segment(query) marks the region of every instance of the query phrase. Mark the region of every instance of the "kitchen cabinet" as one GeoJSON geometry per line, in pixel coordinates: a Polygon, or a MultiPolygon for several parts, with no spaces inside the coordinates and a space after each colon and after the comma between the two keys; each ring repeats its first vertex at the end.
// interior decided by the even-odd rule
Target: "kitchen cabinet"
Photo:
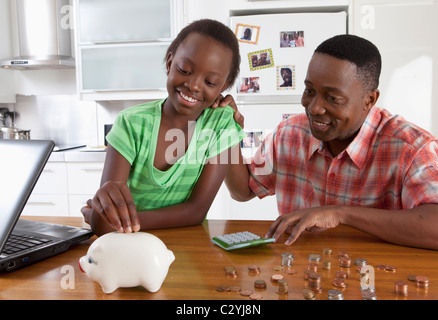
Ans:
{"type": "Polygon", "coordinates": [[[68,185],[69,197],[69,216],[82,216],[80,209],[85,205],[87,200],[93,198],[100,185],[104,162],[67,162],[68,185]]]}
{"type": "Polygon", "coordinates": [[[172,40],[181,27],[183,1],[173,0],[128,0],[124,1],[110,0],[75,0],[75,6],[76,26],[75,30],[77,65],[77,86],[81,100],[122,100],[145,99],[160,99],[167,96],[166,87],[166,75],[164,61],[166,51],[172,40]]]}
{"type": "Polygon", "coordinates": [[[66,163],[62,162],[53,162],[49,161],[46,165],[21,215],[50,216],[68,216],[68,197],[67,178],[66,163]]]}
{"type": "Polygon", "coordinates": [[[51,216],[82,216],[80,209],[85,205],[87,200],[92,198],[99,187],[104,164],[104,153],[93,154],[82,152],[66,152],[53,154],[47,163],[21,215],[51,216]]]}

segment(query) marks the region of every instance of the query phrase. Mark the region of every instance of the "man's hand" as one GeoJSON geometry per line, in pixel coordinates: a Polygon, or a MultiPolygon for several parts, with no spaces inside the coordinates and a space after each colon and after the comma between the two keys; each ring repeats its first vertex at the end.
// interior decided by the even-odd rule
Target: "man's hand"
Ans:
{"type": "Polygon", "coordinates": [[[301,210],[278,217],[274,223],[271,226],[266,235],[266,238],[274,237],[276,242],[283,233],[290,233],[290,236],[284,244],[288,245],[292,244],[301,234],[305,230],[314,232],[327,230],[327,229],[336,227],[341,223],[340,212],[341,206],[327,206],[323,207],[319,207],[301,210]]]}

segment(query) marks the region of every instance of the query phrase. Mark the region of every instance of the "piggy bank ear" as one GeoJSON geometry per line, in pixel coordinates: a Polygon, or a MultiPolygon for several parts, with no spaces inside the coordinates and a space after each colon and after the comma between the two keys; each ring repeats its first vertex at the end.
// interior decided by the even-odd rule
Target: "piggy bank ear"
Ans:
{"type": "Polygon", "coordinates": [[[96,242],[93,242],[89,249],[89,253],[92,254],[98,253],[103,251],[104,246],[102,242],[94,241],[96,242]]]}

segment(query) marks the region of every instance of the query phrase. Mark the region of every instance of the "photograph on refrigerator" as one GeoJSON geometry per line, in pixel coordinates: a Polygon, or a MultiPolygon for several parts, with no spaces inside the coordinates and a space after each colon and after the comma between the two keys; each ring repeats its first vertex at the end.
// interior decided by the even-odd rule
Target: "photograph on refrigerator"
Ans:
{"type": "Polygon", "coordinates": [[[274,61],[272,53],[272,49],[264,49],[266,50],[262,50],[254,52],[248,53],[249,62],[251,71],[272,67],[274,66],[274,61]]]}
{"type": "Polygon", "coordinates": [[[245,43],[258,45],[258,42],[260,31],[260,26],[251,25],[243,24],[238,23],[236,26],[235,33],[236,36],[239,41],[245,43]]]}
{"type": "Polygon", "coordinates": [[[241,77],[243,78],[239,79],[240,83],[237,87],[237,93],[256,93],[260,91],[259,78],[260,77],[241,77]]]}
{"type": "Polygon", "coordinates": [[[304,47],[304,31],[281,31],[280,34],[280,47],[283,48],[287,48],[304,47]]]}
{"type": "Polygon", "coordinates": [[[293,65],[278,65],[277,67],[276,65],[277,73],[277,90],[294,90],[295,88],[295,66],[293,65]]]}

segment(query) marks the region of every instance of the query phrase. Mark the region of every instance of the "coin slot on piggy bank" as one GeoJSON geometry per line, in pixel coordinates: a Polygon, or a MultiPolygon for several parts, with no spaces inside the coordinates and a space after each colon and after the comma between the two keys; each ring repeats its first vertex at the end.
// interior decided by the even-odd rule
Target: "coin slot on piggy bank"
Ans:
{"type": "Polygon", "coordinates": [[[151,234],[143,232],[129,233],[119,233],[115,232],[106,234],[98,238],[90,246],[86,256],[81,257],[79,261],[79,267],[89,278],[99,283],[103,291],[108,294],[113,292],[119,288],[134,287],[141,286],[150,292],[157,292],[161,287],[167,275],[170,266],[175,258],[173,252],[167,249],[166,245],[157,237],[151,234]]]}

